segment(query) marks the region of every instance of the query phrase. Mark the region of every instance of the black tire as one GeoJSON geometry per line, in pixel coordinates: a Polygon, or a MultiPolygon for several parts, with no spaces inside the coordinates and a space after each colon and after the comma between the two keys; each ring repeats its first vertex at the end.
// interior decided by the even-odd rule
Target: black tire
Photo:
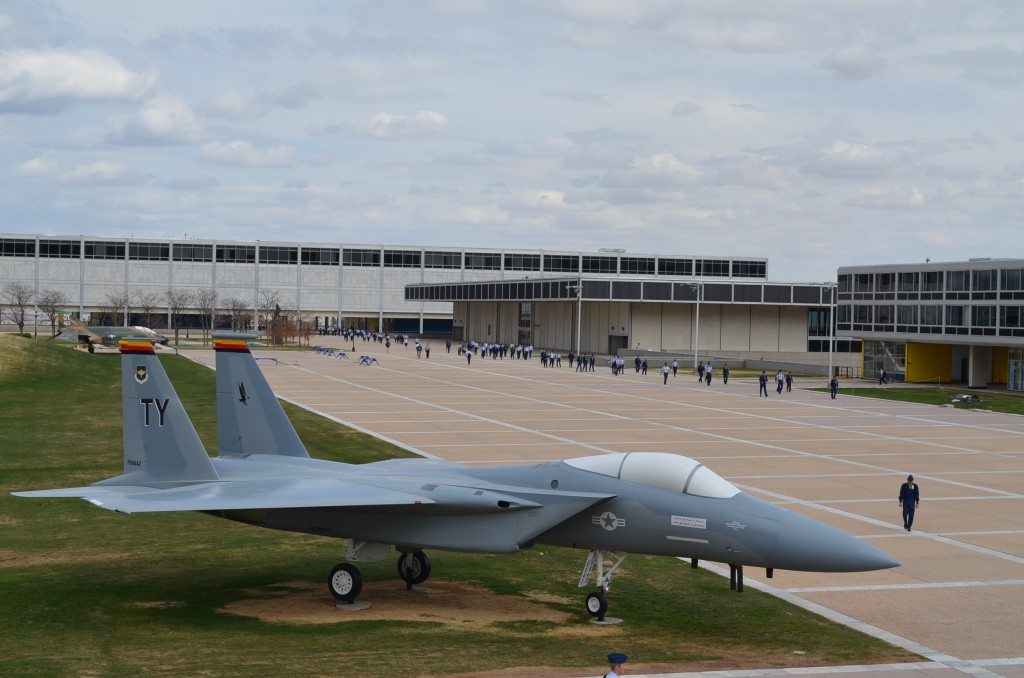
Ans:
{"type": "Polygon", "coordinates": [[[398,572],[402,580],[411,585],[422,583],[428,579],[431,571],[431,567],[430,560],[423,551],[419,550],[413,552],[400,555],[397,564],[398,572]]]}
{"type": "Polygon", "coordinates": [[[603,591],[594,591],[587,596],[586,601],[586,609],[589,615],[603,621],[604,616],[607,611],[608,607],[607,599],[603,591]]]}
{"type": "Polygon", "coordinates": [[[337,599],[345,603],[352,603],[362,590],[362,578],[359,569],[350,563],[340,563],[333,568],[328,579],[328,585],[332,595],[337,599]]]}

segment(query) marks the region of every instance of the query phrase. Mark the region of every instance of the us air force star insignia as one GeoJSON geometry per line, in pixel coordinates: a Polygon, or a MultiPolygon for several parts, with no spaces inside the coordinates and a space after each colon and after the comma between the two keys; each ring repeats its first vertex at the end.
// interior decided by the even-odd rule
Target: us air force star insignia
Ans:
{"type": "Polygon", "coordinates": [[[726,523],[725,526],[735,531],[745,529],[746,525],[733,520],[732,522],[726,523]]]}
{"type": "Polygon", "coordinates": [[[624,527],[626,523],[625,519],[617,518],[613,513],[605,511],[601,516],[592,516],[592,524],[599,525],[604,529],[608,531],[612,531],[619,527],[624,527]]]}
{"type": "Polygon", "coordinates": [[[146,382],[148,378],[148,374],[146,366],[137,366],[135,370],[134,378],[137,383],[141,384],[146,382]]]}

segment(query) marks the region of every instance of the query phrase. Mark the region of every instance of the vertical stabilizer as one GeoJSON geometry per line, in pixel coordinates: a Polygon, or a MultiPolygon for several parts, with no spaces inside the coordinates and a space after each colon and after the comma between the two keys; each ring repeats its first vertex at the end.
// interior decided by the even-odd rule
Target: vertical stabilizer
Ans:
{"type": "Polygon", "coordinates": [[[219,455],[234,455],[268,454],[299,457],[309,457],[305,448],[249,350],[247,341],[256,335],[225,332],[214,332],[213,336],[216,355],[217,411],[219,455]]]}
{"type": "Polygon", "coordinates": [[[127,340],[119,342],[122,359],[122,386],[124,461],[124,474],[130,477],[132,482],[205,481],[219,479],[210,459],[159,360],[149,340],[127,340]]]}

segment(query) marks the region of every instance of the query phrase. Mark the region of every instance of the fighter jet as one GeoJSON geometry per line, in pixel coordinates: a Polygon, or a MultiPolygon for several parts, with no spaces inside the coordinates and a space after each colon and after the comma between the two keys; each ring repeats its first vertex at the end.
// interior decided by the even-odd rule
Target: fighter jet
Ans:
{"type": "Polygon", "coordinates": [[[597,585],[586,597],[586,611],[603,621],[612,577],[629,552],[690,559],[693,568],[701,559],[729,564],[732,588],[742,592],[744,566],[774,569],[828,572],[869,571],[899,566],[888,554],[839,530],[749,496],[699,462],[686,457],[664,453],[617,453],[529,465],[477,468],[435,459],[401,459],[356,465],[310,458],[246,344],[251,335],[215,332],[218,433],[218,456],[208,456],[148,339],[121,341],[124,444],[123,474],[83,487],[15,492],[20,497],[77,497],[118,513],[197,511],[256,526],[349,540],[345,561],[333,567],[327,579],[330,593],[343,604],[355,601],[363,580],[356,563],[382,560],[398,550],[398,575],[411,587],[428,579],[432,567],[424,549],[496,554],[514,553],[541,544],[590,551],[579,581],[580,588],[597,585]]]}

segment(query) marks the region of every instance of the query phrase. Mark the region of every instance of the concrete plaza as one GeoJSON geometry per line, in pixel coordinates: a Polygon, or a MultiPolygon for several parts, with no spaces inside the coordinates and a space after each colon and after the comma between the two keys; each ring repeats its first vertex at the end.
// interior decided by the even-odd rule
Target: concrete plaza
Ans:
{"type": "MultiPolygon", "coordinates": [[[[256,352],[264,372],[279,396],[359,429],[429,455],[475,465],[537,462],[612,452],[653,451],[676,453],[696,458],[750,494],[840,528],[883,549],[902,563],[902,567],[873,573],[823,574],[777,571],[771,580],[749,567],[745,582],[922,655],[924,662],[906,665],[725,672],[698,675],[732,676],[858,673],[874,676],[949,675],[956,673],[1024,678],[1024,417],[843,396],[834,399],[802,387],[824,386],[824,379],[796,384],[793,391],[758,398],[757,381],[734,379],[724,386],[718,364],[712,385],[699,384],[688,368],[663,386],[659,362],[652,362],[647,376],[635,374],[632,363],[617,377],[600,360],[595,373],[577,373],[563,356],[561,367],[543,368],[537,355],[530,361],[473,357],[472,363],[434,342],[429,359],[418,357],[414,349],[359,341],[349,359],[289,351],[256,352]],[[909,472],[921,485],[922,499],[912,534],[904,531],[896,495],[909,472]],[[359,355],[375,356],[380,366],[358,366],[359,355]]],[[[212,367],[213,352],[197,351],[189,355],[212,367]]],[[[351,342],[317,337],[318,342],[351,349],[351,342]]]]}

